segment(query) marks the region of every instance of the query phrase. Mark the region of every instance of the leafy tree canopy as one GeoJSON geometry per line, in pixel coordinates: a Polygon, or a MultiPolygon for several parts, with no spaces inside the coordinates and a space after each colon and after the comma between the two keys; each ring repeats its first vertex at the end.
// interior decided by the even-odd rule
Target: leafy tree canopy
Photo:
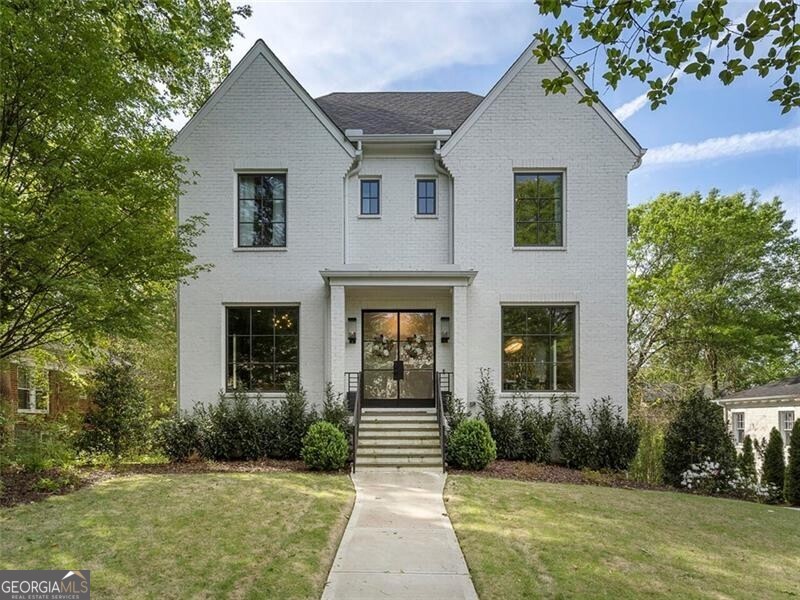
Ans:
{"type": "MultiPolygon", "coordinates": [[[[558,22],[554,27],[542,29],[533,35],[538,44],[533,53],[542,62],[559,55],[571,62],[577,75],[594,81],[598,71],[607,86],[615,89],[622,80],[629,79],[648,84],[647,96],[653,109],[665,104],[683,74],[701,80],[714,75],[727,86],[751,70],[775,83],[769,100],[779,103],[784,113],[800,106],[800,83],[797,79],[797,70],[800,63],[800,25],[797,21],[798,4],[797,0],[761,0],[741,17],[735,3],[730,4],[725,0],[702,0],[690,3],[682,0],[535,0],[540,14],[554,17],[558,22]]],[[[568,69],[557,77],[543,81],[547,93],[563,93],[575,79],[568,69]]],[[[588,87],[581,101],[590,104],[598,99],[597,91],[588,87]]]]}
{"type": "Polygon", "coordinates": [[[137,335],[171,295],[175,280],[195,275],[200,267],[192,263],[192,241],[202,228],[202,215],[177,226],[174,208],[184,170],[169,150],[172,133],[165,124],[178,112],[195,110],[229,68],[226,53],[237,30],[236,17],[249,15],[249,8],[233,8],[223,0],[113,2],[100,0],[0,0],[0,269],[0,358],[62,340],[89,342],[98,335],[137,335]]]}
{"type": "Polygon", "coordinates": [[[715,395],[725,383],[737,387],[782,375],[800,360],[798,345],[800,334],[800,243],[791,220],[786,219],[780,200],[760,202],[756,193],[748,199],[744,194],[722,195],[713,189],[705,198],[698,193],[683,195],[678,193],[662,194],[652,201],[629,209],[629,377],[635,383],[643,369],[669,371],[673,374],[665,380],[678,381],[696,377],[701,382],[711,383],[715,395]]]}

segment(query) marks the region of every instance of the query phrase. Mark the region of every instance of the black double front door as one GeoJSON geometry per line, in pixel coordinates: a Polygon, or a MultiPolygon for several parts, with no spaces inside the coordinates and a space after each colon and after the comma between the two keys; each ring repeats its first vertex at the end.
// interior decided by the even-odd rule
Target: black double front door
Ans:
{"type": "Polygon", "coordinates": [[[363,310],[362,315],[362,360],[364,405],[375,407],[428,407],[434,405],[435,339],[435,312],[431,310],[363,310]]]}

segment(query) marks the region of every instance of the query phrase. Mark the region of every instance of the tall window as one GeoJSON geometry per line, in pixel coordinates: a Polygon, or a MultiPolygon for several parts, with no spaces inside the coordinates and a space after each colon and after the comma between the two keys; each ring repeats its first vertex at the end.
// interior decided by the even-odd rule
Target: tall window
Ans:
{"type": "Polygon", "coordinates": [[[733,412],[732,415],[733,426],[734,440],[737,445],[740,445],[744,443],[745,433],[745,412],[733,412]]]}
{"type": "Polygon", "coordinates": [[[563,175],[559,173],[548,174],[542,173],[516,173],[515,177],[514,230],[514,245],[519,247],[532,246],[563,246],[563,175]]]}
{"type": "Polygon", "coordinates": [[[286,174],[240,174],[238,181],[238,247],[286,247],[286,174]]]}
{"type": "Polygon", "coordinates": [[[436,215],[436,180],[420,179],[417,182],[417,214],[422,215],[436,215]]]}
{"type": "Polygon", "coordinates": [[[795,419],[795,415],[794,411],[779,411],[779,429],[782,435],[784,446],[789,446],[791,442],[791,434],[795,419]]]}
{"type": "Polygon", "coordinates": [[[380,180],[369,180],[365,179],[361,181],[361,215],[380,215],[380,180]]]}
{"type": "Polygon", "coordinates": [[[298,374],[299,352],[299,308],[295,306],[258,306],[254,307],[227,307],[227,380],[226,387],[229,391],[239,389],[247,391],[282,391],[289,376],[298,374]]]}
{"type": "Polygon", "coordinates": [[[48,375],[47,371],[39,371],[28,368],[19,367],[17,371],[17,390],[18,406],[17,408],[19,412],[39,412],[46,413],[49,409],[49,394],[48,375]]]}
{"type": "Polygon", "coordinates": [[[504,391],[575,391],[575,306],[503,306],[502,311],[502,387],[504,391]]]}

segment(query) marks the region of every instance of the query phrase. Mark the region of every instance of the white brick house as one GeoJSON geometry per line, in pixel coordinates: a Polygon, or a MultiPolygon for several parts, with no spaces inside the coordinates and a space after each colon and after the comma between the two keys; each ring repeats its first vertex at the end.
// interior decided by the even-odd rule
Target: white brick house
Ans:
{"type": "Polygon", "coordinates": [[[628,173],[638,165],[644,151],[603,105],[580,105],[578,87],[561,96],[544,96],[540,79],[556,75],[564,63],[537,64],[528,47],[485,98],[464,92],[333,94],[313,100],[262,41],[258,41],[177,137],[173,149],[197,175],[180,200],[179,217],[207,214],[208,227],[195,249],[197,261],[214,267],[179,289],[179,395],[181,408],[215,400],[220,391],[241,387],[265,396],[278,395],[286,375],[297,371],[312,401],[320,402],[326,382],[345,392],[349,373],[363,372],[365,406],[422,406],[433,402],[435,372],[452,373],[452,393],[473,401],[480,368],[491,368],[500,396],[511,399],[520,390],[535,398],[567,393],[587,402],[605,395],[626,407],[626,203],[628,173]]]}

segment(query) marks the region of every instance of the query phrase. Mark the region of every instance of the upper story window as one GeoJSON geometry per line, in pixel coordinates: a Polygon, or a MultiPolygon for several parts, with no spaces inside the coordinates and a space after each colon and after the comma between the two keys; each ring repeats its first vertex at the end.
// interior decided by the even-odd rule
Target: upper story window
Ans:
{"type": "Polygon", "coordinates": [[[286,247],[286,174],[270,174],[238,174],[238,247],[286,247]]]}
{"type": "Polygon", "coordinates": [[[502,391],[572,391],[576,389],[575,306],[502,306],[502,391]]]}
{"type": "Polygon", "coordinates": [[[374,179],[361,179],[361,215],[380,215],[380,180],[374,179]]]}
{"type": "Polygon", "coordinates": [[[299,374],[299,306],[254,306],[252,307],[227,307],[227,347],[226,358],[227,366],[226,389],[263,392],[282,391],[289,376],[299,374]]]}
{"type": "Polygon", "coordinates": [[[17,372],[17,395],[18,403],[17,408],[18,412],[41,413],[45,413],[49,411],[49,390],[47,371],[40,371],[28,368],[18,367],[17,372]]]}
{"type": "Polygon", "coordinates": [[[514,245],[518,247],[557,247],[563,245],[563,173],[515,173],[514,226],[514,245]]]}
{"type": "Polygon", "coordinates": [[[417,179],[417,215],[435,215],[437,210],[436,205],[436,180],[432,179],[417,179]]]}
{"type": "Polygon", "coordinates": [[[790,446],[792,429],[795,421],[795,415],[794,411],[779,411],[779,429],[782,435],[784,446],[790,446]]]}
{"type": "Polygon", "coordinates": [[[732,414],[733,428],[734,440],[737,445],[740,445],[744,443],[745,433],[745,412],[733,412],[732,414]]]}

